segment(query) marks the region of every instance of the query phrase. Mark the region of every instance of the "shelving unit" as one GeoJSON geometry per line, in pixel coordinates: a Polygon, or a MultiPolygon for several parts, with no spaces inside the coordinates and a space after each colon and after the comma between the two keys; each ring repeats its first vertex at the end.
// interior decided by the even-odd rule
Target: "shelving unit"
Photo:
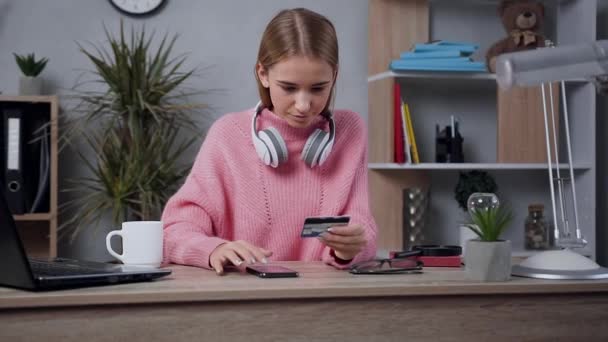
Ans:
{"type": "MultiPolygon", "coordinates": [[[[513,224],[504,236],[513,242],[513,250],[524,254],[531,253],[523,249],[524,231],[523,224],[529,203],[544,203],[546,217],[551,218],[548,169],[546,163],[497,163],[497,91],[496,76],[488,73],[432,72],[395,72],[387,70],[389,62],[415,43],[436,39],[476,42],[481,48],[472,56],[476,60],[483,60],[486,50],[496,41],[506,35],[496,12],[497,0],[469,0],[456,2],[441,0],[369,0],[369,61],[368,65],[369,109],[369,172],[372,209],[380,230],[378,245],[381,252],[403,248],[403,192],[403,188],[418,187],[429,191],[431,200],[427,238],[431,243],[458,244],[458,224],[468,219],[454,199],[453,191],[460,171],[487,170],[497,181],[501,200],[509,203],[515,214],[513,224]],[[393,164],[393,84],[400,82],[403,98],[410,106],[414,129],[421,159],[421,164],[393,164]],[[435,164],[435,124],[448,125],[451,114],[460,118],[466,164],[435,164]]],[[[580,252],[595,258],[596,171],[595,148],[595,91],[593,85],[584,80],[569,80],[566,87],[569,107],[574,169],[577,188],[581,228],[590,245],[580,252]]],[[[578,43],[595,40],[596,0],[559,0],[545,1],[546,11],[545,35],[558,44],[578,43]]],[[[568,167],[560,158],[559,168],[563,173],[568,167]]],[[[563,158],[564,147],[560,145],[560,157],[563,158]]]]}
{"type": "MultiPolygon", "coordinates": [[[[20,236],[25,246],[26,251],[29,256],[42,257],[56,257],[57,253],[57,228],[58,206],[58,110],[58,100],[57,96],[0,96],[0,106],[9,106],[24,103],[30,104],[40,111],[39,114],[49,119],[50,126],[50,162],[49,197],[49,211],[42,213],[30,213],[22,215],[14,215],[13,217],[16,221],[20,236]]],[[[4,175],[0,178],[3,179],[4,175]]]]}

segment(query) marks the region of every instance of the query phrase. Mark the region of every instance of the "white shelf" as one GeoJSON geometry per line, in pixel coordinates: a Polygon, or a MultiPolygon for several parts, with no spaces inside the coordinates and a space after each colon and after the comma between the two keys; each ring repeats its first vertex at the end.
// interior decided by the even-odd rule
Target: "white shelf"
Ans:
{"type": "MultiPolygon", "coordinates": [[[[438,71],[434,72],[430,71],[409,71],[397,72],[388,70],[374,75],[368,76],[368,83],[370,83],[389,78],[400,78],[428,80],[454,80],[465,81],[469,80],[474,81],[492,81],[495,85],[496,79],[496,74],[485,72],[456,72],[438,71]]],[[[570,79],[564,81],[567,83],[576,83],[585,84],[592,81],[585,79],[570,79]]]]}
{"type": "MultiPolygon", "coordinates": [[[[490,170],[547,170],[547,164],[541,163],[431,163],[409,164],[387,163],[368,163],[368,169],[375,170],[471,170],[475,169],[490,170]]],[[[573,168],[577,170],[586,170],[591,168],[588,166],[574,165],[573,168]]],[[[568,169],[568,164],[560,164],[559,169],[568,169]]]]}
{"type": "Polygon", "coordinates": [[[425,79],[442,79],[465,80],[473,80],[496,81],[496,75],[491,73],[483,72],[453,72],[439,71],[435,72],[427,71],[411,71],[403,72],[385,71],[368,77],[368,81],[369,83],[389,78],[402,78],[425,79]]]}

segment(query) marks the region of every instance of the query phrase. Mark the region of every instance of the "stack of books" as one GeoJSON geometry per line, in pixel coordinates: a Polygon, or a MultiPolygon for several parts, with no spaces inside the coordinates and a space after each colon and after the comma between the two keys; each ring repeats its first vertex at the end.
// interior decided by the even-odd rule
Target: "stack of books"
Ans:
{"type": "Polygon", "coordinates": [[[471,56],[480,46],[470,43],[444,41],[442,40],[429,43],[423,43],[415,44],[411,50],[402,53],[399,59],[394,60],[390,63],[389,68],[394,71],[449,71],[472,72],[487,72],[486,63],[473,61],[471,56]]]}
{"type": "Polygon", "coordinates": [[[416,142],[409,105],[402,101],[401,92],[401,87],[399,83],[395,81],[394,86],[394,115],[393,119],[394,139],[394,162],[401,164],[415,164],[420,163],[420,159],[416,142]]]}

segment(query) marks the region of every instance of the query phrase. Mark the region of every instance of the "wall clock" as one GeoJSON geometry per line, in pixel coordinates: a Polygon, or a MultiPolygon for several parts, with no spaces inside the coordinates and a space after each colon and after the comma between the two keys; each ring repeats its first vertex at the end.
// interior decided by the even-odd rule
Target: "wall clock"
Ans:
{"type": "Polygon", "coordinates": [[[153,14],[160,10],[169,0],[109,0],[112,5],[121,12],[131,16],[144,16],[153,14]]]}

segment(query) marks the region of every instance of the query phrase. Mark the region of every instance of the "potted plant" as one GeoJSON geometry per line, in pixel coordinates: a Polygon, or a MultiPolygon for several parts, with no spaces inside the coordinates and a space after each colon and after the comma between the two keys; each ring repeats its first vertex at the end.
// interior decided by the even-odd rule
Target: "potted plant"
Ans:
{"type": "Polygon", "coordinates": [[[44,58],[37,60],[34,53],[26,55],[21,55],[13,53],[17,64],[23,75],[19,81],[19,95],[38,95],[42,94],[42,84],[43,82],[39,75],[43,70],[48,62],[48,58],[44,58]]]}
{"type": "Polygon", "coordinates": [[[64,190],[78,195],[62,204],[62,212],[70,211],[70,218],[62,223],[61,230],[71,232],[72,240],[84,228],[97,227],[101,219],[110,214],[115,227],[124,221],[143,220],[158,220],[166,201],[176,190],[192,165],[178,161],[184,152],[203,137],[196,123],[205,123],[206,106],[189,102],[189,96],[203,92],[186,90],[185,81],[194,75],[195,70],[182,70],[186,56],[172,56],[176,36],[169,40],[166,35],[157,44],[153,44],[154,35],[148,36],[143,28],[138,32],[133,28],[130,35],[126,35],[121,21],[119,36],[112,35],[106,28],[107,47],[101,44],[88,49],[79,45],[81,52],[94,64],[93,78],[76,86],[77,105],[71,111],[72,116],[63,129],[62,142],[75,148],[90,174],[70,180],[74,186],[64,190]],[[81,142],[95,155],[90,157],[83,151],[81,142]],[[85,89],[88,83],[93,89],[85,89]]]}
{"type": "MultiPolygon", "coordinates": [[[[462,209],[466,216],[461,222],[464,222],[468,220],[468,204],[467,202],[471,195],[475,193],[496,193],[498,188],[494,179],[491,175],[483,171],[474,170],[467,172],[460,172],[458,180],[454,190],[454,197],[460,209],[462,209]]],[[[460,224],[459,230],[460,244],[463,249],[463,255],[466,255],[466,241],[474,238],[477,236],[464,224],[460,224]]]]}
{"type": "Polygon", "coordinates": [[[466,226],[479,238],[466,241],[465,267],[465,271],[467,279],[479,281],[506,281],[510,279],[511,269],[511,243],[507,240],[501,240],[500,236],[509,225],[513,217],[511,210],[497,203],[487,207],[479,207],[470,211],[471,215],[471,223],[466,226]]]}

